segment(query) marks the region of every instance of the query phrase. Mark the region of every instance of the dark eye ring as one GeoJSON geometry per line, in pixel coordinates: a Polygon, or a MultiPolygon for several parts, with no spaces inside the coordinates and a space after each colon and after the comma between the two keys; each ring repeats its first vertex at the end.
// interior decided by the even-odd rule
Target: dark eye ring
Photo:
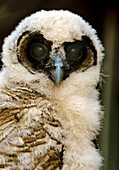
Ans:
{"type": "Polygon", "coordinates": [[[39,42],[35,42],[31,44],[29,48],[29,51],[32,58],[39,61],[40,60],[44,59],[46,56],[47,58],[47,56],[49,52],[47,45],[43,44],[39,42]]]}

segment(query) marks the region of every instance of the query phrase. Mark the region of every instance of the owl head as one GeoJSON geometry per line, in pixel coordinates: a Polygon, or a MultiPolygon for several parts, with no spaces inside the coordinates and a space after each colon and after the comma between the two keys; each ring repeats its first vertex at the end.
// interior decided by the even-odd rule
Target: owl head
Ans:
{"type": "Polygon", "coordinates": [[[7,86],[13,88],[16,86],[25,86],[43,94],[47,95],[51,95],[51,92],[57,89],[64,89],[68,95],[70,86],[74,86],[82,89],[90,86],[96,86],[99,80],[100,72],[100,67],[103,56],[103,47],[101,43],[96,34],[96,31],[84,20],[79,16],[68,11],[59,10],[45,11],[43,10],[35,13],[21,21],[21,22],[11,34],[4,40],[2,56],[2,61],[4,65],[1,74],[1,86],[7,86]]]}

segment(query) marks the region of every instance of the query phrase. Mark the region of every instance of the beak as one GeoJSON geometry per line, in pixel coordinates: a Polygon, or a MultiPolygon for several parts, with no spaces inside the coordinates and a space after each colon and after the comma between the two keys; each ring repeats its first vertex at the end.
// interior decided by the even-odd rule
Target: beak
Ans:
{"type": "Polygon", "coordinates": [[[51,75],[51,76],[57,85],[60,84],[63,78],[63,66],[64,66],[62,57],[58,54],[53,58],[52,67],[54,68],[50,71],[51,75]]]}

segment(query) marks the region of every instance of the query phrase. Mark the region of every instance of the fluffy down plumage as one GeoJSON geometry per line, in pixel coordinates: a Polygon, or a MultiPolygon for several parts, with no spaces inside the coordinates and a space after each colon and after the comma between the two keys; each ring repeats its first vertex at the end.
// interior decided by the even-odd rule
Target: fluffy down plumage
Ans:
{"type": "MultiPolygon", "coordinates": [[[[103,48],[100,41],[97,36],[95,30],[79,16],[68,11],[59,10],[47,11],[43,10],[25,18],[5,40],[3,46],[2,58],[3,66],[0,76],[0,169],[9,170],[60,170],[99,170],[102,165],[102,158],[98,149],[97,150],[92,142],[100,132],[100,123],[103,116],[99,99],[99,93],[96,87],[100,80],[101,63],[103,58],[103,48]],[[39,59],[36,55],[34,60],[34,45],[36,49],[40,42],[40,48],[46,56],[39,59]],[[72,51],[79,53],[77,58],[72,51]],[[54,75],[56,72],[56,78],[54,75]]],[[[42,54],[38,52],[38,57],[42,54]]]]}

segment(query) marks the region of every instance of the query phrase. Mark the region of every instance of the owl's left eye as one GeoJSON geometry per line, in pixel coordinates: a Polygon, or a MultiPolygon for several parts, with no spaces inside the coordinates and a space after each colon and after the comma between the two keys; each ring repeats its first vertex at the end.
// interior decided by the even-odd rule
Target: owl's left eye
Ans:
{"type": "Polygon", "coordinates": [[[47,58],[47,56],[49,52],[48,47],[44,44],[36,42],[37,43],[34,43],[30,45],[30,49],[28,50],[30,50],[30,54],[32,58],[39,61],[40,60],[44,59],[46,56],[47,58]]]}
{"type": "Polygon", "coordinates": [[[85,51],[86,50],[85,45],[82,41],[77,41],[69,43],[68,42],[65,46],[65,49],[67,60],[69,60],[73,62],[77,61],[82,60],[82,57],[85,51]]]}

